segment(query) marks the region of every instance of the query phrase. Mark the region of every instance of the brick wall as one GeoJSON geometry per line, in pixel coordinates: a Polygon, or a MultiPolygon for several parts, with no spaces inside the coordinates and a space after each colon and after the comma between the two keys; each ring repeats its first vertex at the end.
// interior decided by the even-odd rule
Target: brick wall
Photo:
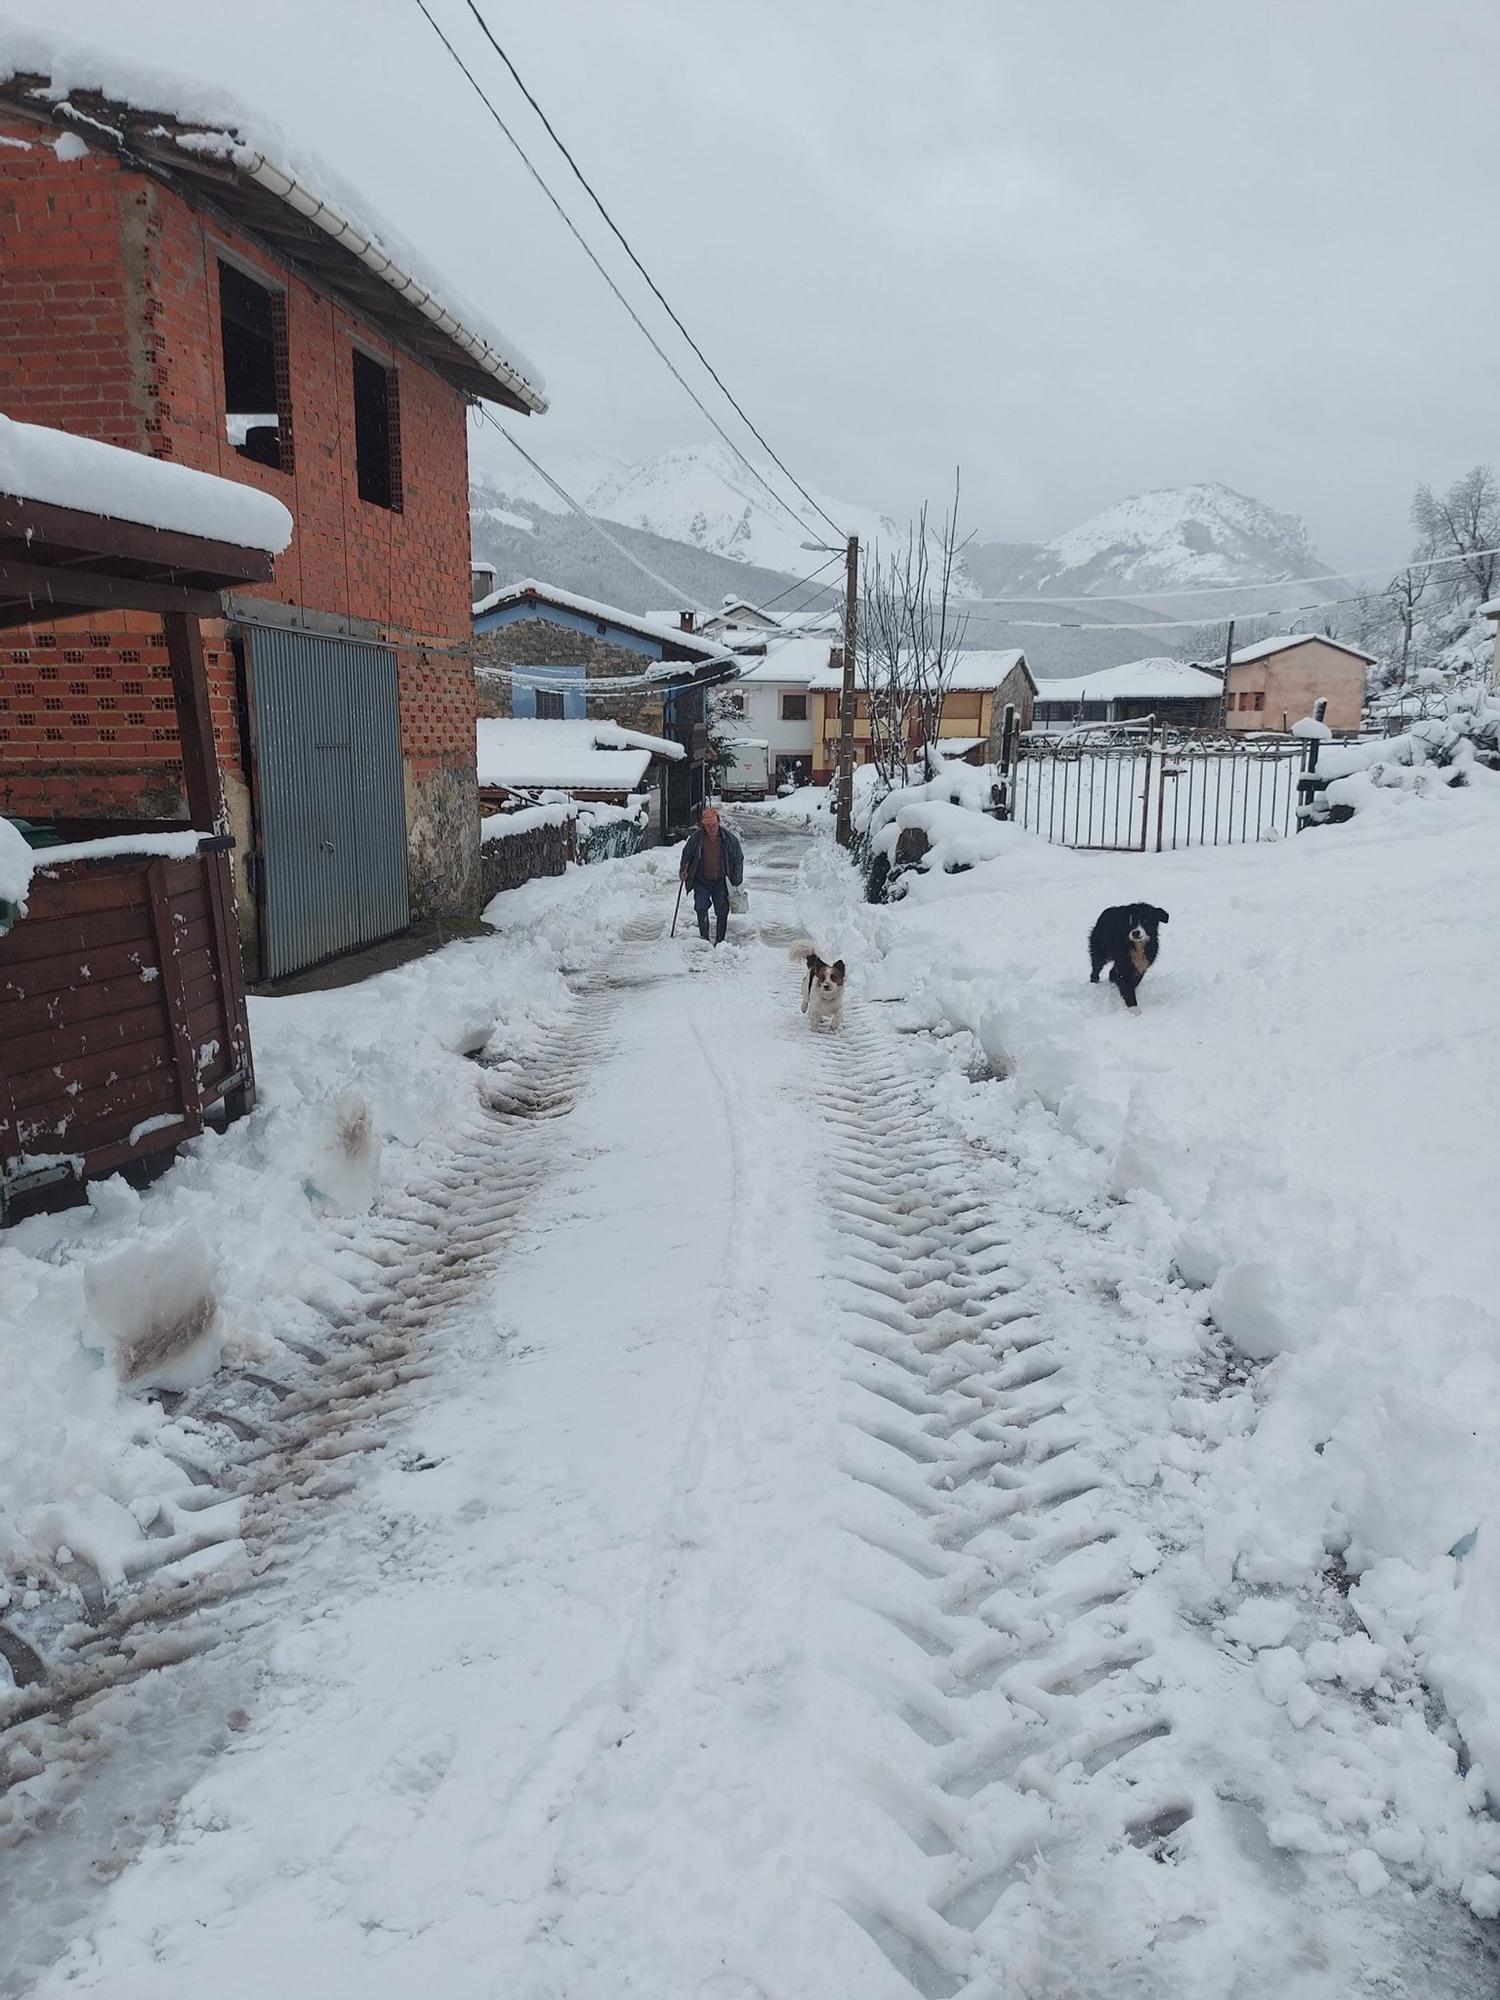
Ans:
{"type": "MultiPolygon", "coordinates": [[[[439,828],[456,829],[454,797],[465,789],[474,803],[474,686],[471,672],[466,397],[294,275],[256,243],[100,149],[65,163],[52,150],[53,128],[0,114],[0,136],[25,142],[0,150],[0,407],[8,414],[167,458],[272,492],[294,513],[295,537],[256,597],[349,621],[361,637],[396,646],[417,906],[440,907],[445,869],[429,850],[439,828]],[[217,267],[221,250],[283,292],[290,373],[292,465],[286,472],[246,460],[227,441],[223,412],[217,267]],[[355,475],[352,343],[398,370],[403,507],[398,512],[360,500],[355,475]]],[[[7,634],[0,648],[0,801],[10,811],[171,817],[181,791],[175,715],[156,621],[95,616],[7,634]]],[[[216,733],[227,780],[244,783],[231,656],[221,634],[206,632],[216,733]]],[[[456,871],[473,894],[478,852],[456,871]]]]}
{"type": "MultiPolygon", "coordinates": [[[[478,674],[479,713],[489,716],[508,716],[512,713],[510,681],[483,676],[483,667],[523,668],[528,665],[583,665],[589,679],[639,675],[653,664],[645,655],[539,618],[525,618],[476,636],[473,643],[474,664],[478,674]]],[[[588,716],[613,721],[625,727],[660,736],[665,733],[662,696],[643,690],[588,695],[588,716]]]]}

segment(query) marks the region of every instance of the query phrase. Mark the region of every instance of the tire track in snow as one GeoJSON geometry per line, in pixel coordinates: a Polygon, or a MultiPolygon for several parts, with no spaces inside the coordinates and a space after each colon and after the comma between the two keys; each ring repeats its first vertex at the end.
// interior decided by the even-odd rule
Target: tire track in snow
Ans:
{"type": "MultiPolygon", "coordinates": [[[[254,1686],[254,1644],[296,1591],[304,1557],[325,1530],[330,1508],[356,1485],[359,1457],[389,1447],[431,1365],[427,1353],[447,1322],[488,1280],[560,1157],[549,1138],[604,1049],[618,996],[605,978],[584,976],[573,1016],[545,1060],[480,1067],[474,1115],[452,1135],[442,1162],[383,1195],[377,1215],[334,1222],[365,1271],[353,1301],[328,1315],[318,1345],[285,1343],[273,1363],[226,1364],[203,1386],[171,1401],[175,1422],[203,1448],[181,1458],[183,1488],[168,1496],[120,1591],[111,1595],[86,1563],[73,1564],[74,1603],[41,1604],[24,1630],[4,1633],[25,1670],[0,1705],[0,1934],[0,1997],[22,1992],[56,1952],[96,1886],[123,1867],[204,1761],[222,1748],[254,1686]]],[[[649,921],[626,927],[626,938],[656,933],[649,921]]]]}
{"type": "Polygon", "coordinates": [[[855,1672],[897,1727],[885,1768],[864,1767],[867,1791],[899,1833],[900,1851],[845,1872],[840,1901],[899,1983],[927,2000],[1005,2000],[1034,1995],[1210,1995],[1285,1990],[1323,2000],[1358,1992],[1480,1993],[1493,1975],[1478,1927],[1450,1902],[1431,1895],[1394,1910],[1360,1903],[1338,1862],[1275,1848],[1267,1832],[1268,1760],[1298,1758],[1299,1739],[1242,1662],[1228,1658],[1154,1580],[1173,1555],[1170,1522],[1123,1474],[1138,1421],[1169,1431],[1183,1379],[1158,1384],[1099,1273],[1100,1247],[1080,1223],[1045,1212],[1017,1170],[951,1133],[934,1115],[917,1047],[858,1014],[826,1050],[825,1113],[835,1141],[827,1193],[846,1252],[835,1278],[850,1342],[847,1471],[858,1499],[846,1523],[863,1554],[849,1589],[868,1621],[869,1654],[855,1672]]]}

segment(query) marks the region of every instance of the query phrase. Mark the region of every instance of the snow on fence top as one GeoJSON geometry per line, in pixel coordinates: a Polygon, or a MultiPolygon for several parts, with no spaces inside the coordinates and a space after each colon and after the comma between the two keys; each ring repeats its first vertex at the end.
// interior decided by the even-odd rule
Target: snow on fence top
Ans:
{"type": "Polygon", "coordinates": [[[469,304],[315,155],[294,149],[275,125],[221,89],[156,66],[146,65],[53,32],[0,21],[0,87],[18,79],[43,79],[29,92],[40,106],[56,106],[64,123],[107,144],[123,136],[110,114],[128,111],[171,121],[150,129],[153,143],[175,147],[182,155],[223,162],[310,223],[380,279],[462,353],[474,367],[503,386],[526,409],[539,413],[547,408],[544,379],[527,357],[469,304]],[[104,98],[104,106],[78,110],[69,103],[74,94],[104,98]]]}
{"type": "Polygon", "coordinates": [[[1084,676],[1044,680],[1038,684],[1038,700],[1047,703],[1165,698],[1202,699],[1217,697],[1223,692],[1219,675],[1171,658],[1155,657],[1127,663],[1084,676]]]}
{"type": "Polygon", "coordinates": [[[683,745],[611,723],[580,720],[484,719],[477,723],[477,757],[479,786],[530,789],[633,791],[639,786],[654,756],[674,762],[685,757],[683,745]]]}
{"type": "Polygon", "coordinates": [[[280,501],[247,485],[122,448],[0,415],[0,494],[277,554],[286,548],[292,537],[293,517],[280,501]]]}

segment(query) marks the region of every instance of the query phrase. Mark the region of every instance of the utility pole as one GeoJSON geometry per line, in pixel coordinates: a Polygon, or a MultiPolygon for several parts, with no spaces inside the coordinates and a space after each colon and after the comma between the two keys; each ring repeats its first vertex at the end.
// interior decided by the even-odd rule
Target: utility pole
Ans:
{"type": "Polygon", "coordinates": [[[853,842],[852,817],[856,688],[856,665],[859,571],[859,541],[857,536],[849,536],[847,544],[843,663],[840,716],[841,723],[836,830],[837,842],[847,849],[853,842]]]}
{"type": "Polygon", "coordinates": [[[1231,618],[1228,622],[1222,678],[1223,682],[1220,709],[1220,729],[1226,729],[1229,706],[1229,681],[1234,648],[1235,621],[1231,618]]]}

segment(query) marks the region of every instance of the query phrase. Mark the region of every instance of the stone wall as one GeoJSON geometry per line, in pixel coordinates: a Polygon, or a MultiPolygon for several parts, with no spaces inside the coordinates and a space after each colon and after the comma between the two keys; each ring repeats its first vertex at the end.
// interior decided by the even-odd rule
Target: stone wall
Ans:
{"type": "MultiPolygon", "coordinates": [[[[526,618],[475,636],[473,643],[480,715],[504,718],[512,713],[510,681],[483,673],[485,666],[513,670],[531,666],[583,665],[589,679],[638,676],[653,663],[646,656],[597,637],[568,629],[539,618],[526,618]]],[[[662,697],[647,690],[589,693],[587,704],[588,716],[658,736],[665,733],[662,697]]]]}
{"type": "Polygon", "coordinates": [[[479,849],[483,900],[542,876],[561,876],[567,871],[569,828],[562,824],[531,825],[523,831],[486,838],[479,849]]]}

